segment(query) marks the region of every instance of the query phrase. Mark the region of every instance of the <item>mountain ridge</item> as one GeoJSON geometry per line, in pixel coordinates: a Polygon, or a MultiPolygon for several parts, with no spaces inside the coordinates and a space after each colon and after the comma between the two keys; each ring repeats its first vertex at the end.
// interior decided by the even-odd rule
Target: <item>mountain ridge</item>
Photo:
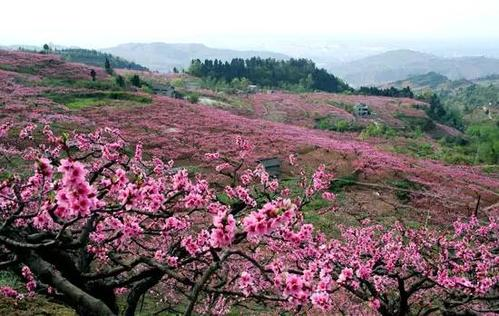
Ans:
{"type": "Polygon", "coordinates": [[[472,56],[448,58],[406,49],[389,51],[350,62],[341,64],[330,64],[327,69],[345,80],[350,84],[354,86],[371,85],[380,85],[405,79],[412,76],[421,75],[431,72],[439,73],[447,77],[451,80],[466,79],[474,79],[490,75],[499,73],[499,59],[492,58],[481,56],[472,56]]]}
{"type": "Polygon", "coordinates": [[[149,43],[125,43],[112,47],[100,49],[103,51],[136,62],[145,66],[152,70],[156,70],[162,72],[170,72],[174,67],[178,69],[186,68],[189,66],[192,59],[220,59],[224,61],[229,61],[234,58],[248,58],[256,56],[264,58],[286,59],[291,58],[284,54],[267,51],[249,50],[240,50],[217,48],[213,48],[200,43],[174,43],[153,42],[149,43]]]}

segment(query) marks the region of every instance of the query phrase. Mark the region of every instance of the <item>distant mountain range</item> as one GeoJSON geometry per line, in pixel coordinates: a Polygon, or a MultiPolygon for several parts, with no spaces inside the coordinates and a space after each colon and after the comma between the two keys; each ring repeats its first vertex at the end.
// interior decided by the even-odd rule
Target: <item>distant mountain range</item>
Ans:
{"type": "MultiPolygon", "coordinates": [[[[487,57],[442,57],[435,55],[406,49],[392,50],[352,61],[342,62],[337,58],[335,45],[325,47],[319,46],[310,48],[302,47],[295,48],[296,57],[311,58],[319,67],[323,67],[349,84],[355,87],[364,86],[378,86],[404,80],[409,77],[424,75],[420,80],[436,80],[435,74],[440,74],[450,80],[471,80],[499,73],[499,59],[487,57]],[[434,73],[432,78],[428,78],[427,73],[434,73]]],[[[219,59],[225,61],[229,61],[234,58],[250,58],[256,56],[263,58],[288,59],[292,57],[285,54],[264,50],[240,50],[213,48],[197,43],[186,44],[180,43],[157,43],[129,43],[99,50],[144,66],[150,69],[165,72],[171,72],[175,66],[178,69],[186,69],[190,64],[192,59],[219,59]]],[[[4,48],[11,49],[16,49],[20,46],[29,49],[40,49],[39,47],[23,45],[12,45],[4,48]]],[[[51,44],[58,49],[69,48],[51,44]]]]}
{"type": "Polygon", "coordinates": [[[430,72],[425,74],[412,76],[405,79],[379,85],[380,88],[385,88],[394,87],[399,89],[409,87],[415,92],[426,91],[454,91],[458,89],[465,88],[472,86],[479,86],[484,87],[493,86],[499,89],[499,75],[495,74],[473,79],[464,79],[452,80],[445,76],[435,72],[430,72]]]}
{"type": "Polygon", "coordinates": [[[411,76],[426,74],[430,72],[438,73],[452,80],[465,79],[474,79],[494,74],[499,74],[499,59],[483,57],[470,57],[444,58],[433,55],[410,50],[393,50],[381,54],[375,55],[347,63],[327,65],[328,70],[346,81],[353,86],[370,85],[379,85],[395,81],[402,80],[411,76]]]}
{"type": "Polygon", "coordinates": [[[148,43],[128,43],[100,50],[130,60],[145,66],[152,70],[164,72],[169,72],[175,67],[178,69],[187,68],[190,64],[192,59],[198,58],[202,60],[207,59],[220,59],[225,61],[235,58],[248,58],[256,56],[264,58],[287,59],[291,57],[283,54],[266,51],[238,50],[211,48],[204,45],[195,43],[191,44],[148,43]]]}

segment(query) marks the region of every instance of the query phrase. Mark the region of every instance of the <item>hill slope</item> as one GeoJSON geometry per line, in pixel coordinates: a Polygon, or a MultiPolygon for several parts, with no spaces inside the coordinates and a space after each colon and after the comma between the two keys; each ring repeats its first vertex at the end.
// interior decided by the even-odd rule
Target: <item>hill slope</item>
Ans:
{"type": "MultiPolygon", "coordinates": [[[[105,126],[119,128],[124,138],[133,143],[143,142],[145,151],[166,160],[175,159],[179,165],[191,168],[203,168],[204,153],[221,150],[235,152],[235,148],[227,147],[237,134],[243,136],[256,146],[255,151],[247,157],[247,162],[274,156],[284,160],[291,153],[297,153],[302,166],[313,168],[320,163],[335,166],[338,177],[353,177],[360,182],[341,191],[343,204],[339,206],[339,215],[353,207],[358,214],[372,213],[385,220],[397,218],[416,220],[427,218],[431,209],[431,222],[448,224],[453,218],[466,215],[471,207],[475,207],[477,192],[481,194],[481,214],[486,215],[490,206],[498,202],[499,178],[495,175],[487,175],[476,166],[446,165],[438,161],[422,159],[388,151],[383,146],[402,140],[398,137],[387,139],[377,137],[360,139],[356,133],[333,132],[314,128],[315,119],[327,115],[349,120],[356,120],[348,110],[351,103],[366,102],[376,113],[373,119],[395,126],[408,116],[423,116],[424,112],[413,106],[413,100],[389,98],[330,94],[324,93],[297,94],[281,93],[227,96],[218,106],[203,104],[201,97],[200,104],[153,94],[147,89],[124,89],[116,84],[114,78],[97,69],[98,75],[95,83],[89,76],[90,67],[64,62],[60,56],[0,51],[0,124],[8,122],[17,126],[8,138],[2,140],[2,146],[25,145],[17,140],[18,130],[29,122],[42,126],[49,125],[58,133],[75,131],[82,132],[105,126]],[[411,195],[408,202],[398,201],[400,181],[411,184],[418,194],[411,195]]],[[[159,74],[151,74],[166,79],[178,79],[187,75],[166,76],[159,74]]],[[[205,91],[213,101],[222,96],[213,91],[205,91]]],[[[282,168],[286,176],[295,177],[290,173],[282,168]]],[[[144,71],[140,77],[148,80],[144,71]]]]}
{"type": "Polygon", "coordinates": [[[152,70],[164,72],[169,72],[175,67],[180,69],[188,67],[192,59],[213,59],[230,60],[234,58],[248,58],[256,56],[266,58],[286,59],[290,57],[282,54],[264,51],[243,51],[224,49],[211,48],[201,44],[180,44],[158,43],[128,43],[101,50],[112,54],[125,58],[144,65],[152,70]]]}
{"type": "Polygon", "coordinates": [[[60,55],[66,60],[72,62],[81,63],[94,66],[103,67],[105,62],[106,58],[110,61],[111,66],[114,68],[120,68],[138,70],[147,70],[147,68],[135,63],[108,53],[104,53],[94,50],[74,48],[75,49],[67,49],[59,50],[54,52],[60,55]]]}
{"type": "Polygon", "coordinates": [[[473,79],[493,74],[499,73],[499,59],[480,57],[444,58],[429,54],[408,50],[395,50],[343,64],[330,65],[328,69],[341,77],[349,83],[355,86],[366,85],[377,85],[404,79],[410,76],[425,74],[429,72],[434,72],[439,73],[453,80],[460,79],[473,79]]]}

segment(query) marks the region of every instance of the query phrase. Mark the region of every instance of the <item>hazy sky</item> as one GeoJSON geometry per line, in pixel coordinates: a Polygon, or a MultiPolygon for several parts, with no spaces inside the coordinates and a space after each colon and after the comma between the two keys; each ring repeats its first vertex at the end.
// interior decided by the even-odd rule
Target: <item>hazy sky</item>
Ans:
{"type": "Polygon", "coordinates": [[[0,20],[0,44],[41,44],[46,42],[95,48],[106,47],[125,42],[147,42],[154,41],[177,42],[202,42],[226,47],[243,46],[248,47],[261,45],[279,39],[297,40],[302,39],[309,40],[325,38],[416,39],[499,39],[499,0],[416,0],[412,1],[398,0],[309,0],[303,1],[241,0],[177,0],[173,1],[133,0],[110,1],[106,0],[2,0],[0,20]]]}

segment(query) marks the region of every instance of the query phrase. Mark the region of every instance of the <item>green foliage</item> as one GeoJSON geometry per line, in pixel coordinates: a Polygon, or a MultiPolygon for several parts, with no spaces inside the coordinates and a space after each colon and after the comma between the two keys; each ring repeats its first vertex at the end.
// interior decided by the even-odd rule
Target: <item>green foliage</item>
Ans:
{"type": "Polygon", "coordinates": [[[396,130],[381,123],[375,122],[374,123],[370,123],[368,126],[363,129],[360,135],[361,138],[364,139],[371,137],[387,137],[387,138],[396,136],[397,135],[397,131],[396,130]]]}
{"type": "Polygon", "coordinates": [[[450,125],[460,130],[464,130],[464,125],[463,121],[462,114],[458,111],[444,107],[443,103],[438,95],[434,93],[424,93],[418,96],[417,98],[430,104],[430,107],[426,108],[426,112],[429,117],[434,120],[441,123],[445,124],[450,125]]]}
{"type": "Polygon", "coordinates": [[[354,114],[355,110],[355,108],[354,104],[349,103],[339,102],[335,100],[328,100],[327,103],[333,106],[344,109],[346,111],[352,114],[354,114]]]}
{"type": "Polygon", "coordinates": [[[436,151],[434,147],[430,144],[425,142],[412,141],[407,143],[402,146],[394,146],[394,150],[395,152],[404,154],[419,158],[442,159],[444,158],[439,155],[441,152],[436,151]]]}
{"type": "Polygon", "coordinates": [[[92,79],[92,81],[96,81],[96,73],[94,69],[91,69],[90,74],[90,75],[92,79]]]}
{"type": "Polygon", "coordinates": [[[454,90],[446,91],[440,93],[440,97],[446,108],[453,108],[463,112],[468,112],[478,107],[487,106],[491,103],[493,105],[497,105],[499,98],[499,86],[491,84],[487,85],[473,84],[472,85],[454,90]]]}
{"type": "Polygon", "coordinates": [[[115,80],[116,80],[116,83],[119,87],[124,88],[126,87],[126,84],[124,79],[123,76],[119,75],[118,75],[115,80]]]}
{"type": "Polygon", "coordinates": [[[411,116],[405,115],[400,113],[396,113],[395,116],[397,118],[404,122],[406,125],[405,129],[409,131],[414,131],[419,128],[419,131],[424,131],[426,132],[431,130],[435,128],[435,124],[432,120],[425,117],[411,116]]]}
{"type": "Polygon", "coordinates": [[[51,78],[45,78],[40,81],[37,81],[36,84],[40,86],[57,87],[57,86],[64,87],[77,88],[81,88],[95,90],[120,90],[121,88],[117,85],[115,80],[98,80],[94,81],[82,80],[55,79],[51,78]]]}
{"type": "Polygon", "coordinates": [[[375,87],[366,87],[362,86],[355,92],[362,95],[384,96],[391,97],[399,97],[414,98],[414,94],[411,90],[410,87],[406,87],[401,89],[398,89],[392,86],[392,87],[384,89],[382,89],[375,87]]]}
{"type": "Polygon", "coordinates": [[[200,97],[199,93],[195,92],[188,92],[187,94],[186,92],[185,99],[192,103],[198,103],[200,97]]]}
{"type": "Polygon", "coordinates": [[[483,172],[490,174],[499,174],[499,165],[486,165],[482,167],[483,172]]]}
{"type": "Polygon", "coordinates": [[[318,90],[332,92],[337,92],[346,91],[351,89],[348,85],[338,78],[323,69],[318,69],[312,61],[304,59],[276,60],[271,58],[263,59],[256,57],[246,60],[238,58],[233,59],[230,63],[215,59],[202,61],[198,59],[192,61],[188,71],[192,75],[205,79],[212,78],[212,80],[230,83],[235,79],[241,79],[245,78],[251,82],[262,87],[271,87],[300,89],[307,91],[318,90]]]}
{"type": "Polygon", "coordinates": [[[142,82],[139,76],[140,75],[135,74],[131,76],[130,81],[130,82],[133,86],[141,88],[140,87],[142,86],[142,82]]]}
{"type": "Polygon", "coordinates": [[[410,202],[412,192],[417,191],[421,189],[421,185],[418,184],[407,179],[395,179],[397,180],[393,180],[389,181],[389,184],[394,187],[398,189],[394,192],[398,200],[403,203],[407,203],[410,202]]]}
{"type": "Polygon", "coordinates": [[[106,58],[111,66],[112,65],[116,68],[120,69],[124,69],[141,70],[141,71],[148,70],[146,67],[116,56],[110,54],[104,53],[94,50],[83,49],[77,48],[79,49],[68,49],[58,50],[54,52],[61,55],[64,59],[68,61],[81,63],[94,66],[102,67],[105,62],[106,58]]]}
{"type": "Polygon", "coordinates": [[[12,272],[8,270],[3,270],[1,271],[0,272],[0,287],[4,286],[8,286],[16,288],[22,286],[22,283],[18,276],[12,272]]]}
{"type": "Polygon", "coordinates": [[[471,125],[466,131],[466,134],[470,137],[472,141],[472,145],[476,151],[475,154],[475,162],[480,163],[499,164],[499,121],[494,123],[479,123],[471,125]]]}
{"type": "Polygon", "coordinates": [[[333,180],[329,189],[331,191],[337,194],[343,191],[346,187],[355,186],[357,183],[358,179],[358,175],[357,173],[353,173],[348,175],[347,176],[339,177],[333,180]]]}
{"type": "Polygon", "coordinates": [[[324,130],[328,130],[340,132],[354,131],[358,131],[362,129],[361,127],[357,125],[352,121],[344,120],[329,116],[324,117],[315,118],[315,128],[324,130]]]}
{"type": "Polygon", "coordinates": [[[105,58],[104,67],[106,72],[110,75],[112,75],[113,74],[113,70],[110,62],[108,57],[105,58]]]}
{"type": "Polygon", "coordinates": [[[151,98],[129,93],[118,91],[119,92],[95,92],[89,93],[59,94],[47,94],[46,97],[50,98],[55,102],[66,105],[69,109],[79,109],[99,104],[105,103],[106,101],[117,100],[130,101],[140,103],[151,103],[152,99],[151,98]]]}

